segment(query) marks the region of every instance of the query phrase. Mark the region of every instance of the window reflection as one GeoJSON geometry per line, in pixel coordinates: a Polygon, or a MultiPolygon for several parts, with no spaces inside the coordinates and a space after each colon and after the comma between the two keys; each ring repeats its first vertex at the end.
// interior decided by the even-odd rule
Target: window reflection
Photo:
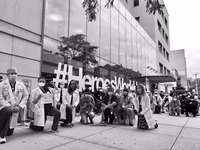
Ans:
{"type": "Polygon", "coordinates": [[[104,8],[105,5],[107,1],[106,0],[102,0],[101,3],[101,40],[100,40],[101,42],[100,57],[104,58],[108,60],[110,60],[110,15],[109,15],[110,13],[110,9],[108,9],[104,8]]]}
{"type": "Polygon", "coordinates": [[[70,3],[70,20],[69,35],[81,34],[85,34],[86,36],[86,18],[85,11],[82,6],[82,4],[80,0],[71,0],[70,3]]]}
{"type": "Polygon", "coordinates": [[[62,36],[66,36],[67,35],[68,21],[68,15],[69,5],[69,1],[63,0],[47,0],[46,3],[45,21],[45,32],[44,30],[45,35],[47,35],[56,39],[58,39],[62,36]]]}
{"type": "Polygon", "coordinates": [[[120,34],[120,55],[119,53],[120,57],[120,64],[125,67],[126,67],[125,56],[126,58],[126,41],[125,37],[126,39],[125,34],[125,27],[126,29],[125,23],[125,19],[120,13],[120,18],[119,16],[120,20],[119,28],[120,34]]]}
{"type": "Polygon", "coordinates": [[[114,8],[112,9],[111,10],[111,62],[117,63],[118,65],[119,61],[118,59],[119,57],[119,47],[118,49],[119,43],[119,38],[118,34],[119,36],[118,32],[119,34],[118,19],[118,11],[114,8]]]}
{"type": "Polygon", "coordinates": [[[132,46],[131,39],[132,41],[131,30],[131,26],[129,22],[127,20],[126,25],[126,46],[127,56],[126,54],[127,58],[126,56],[127,64],[127,68],[132,69],[132,46]]]}

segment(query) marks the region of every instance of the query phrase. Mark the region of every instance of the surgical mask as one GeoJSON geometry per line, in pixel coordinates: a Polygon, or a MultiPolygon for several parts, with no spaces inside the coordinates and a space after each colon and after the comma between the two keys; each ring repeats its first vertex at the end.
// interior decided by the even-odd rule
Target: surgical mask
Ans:
{"type": "Polygon", "coordinates": [[[113,95],[113,92],[108,92],[108,95],[113,95]]]}
{"type": "Polygon", "coordinates": [[[41,83],[38,83],[39,88],[40,87],[44,87],[45,83],[39,82],[41,83]]]}
{"type": "Polygon", "coordinates": [[[64,88],[64,85],[60,85],[60,88],[64,88]]]}
{"type": "Polygon", "coordinates": [[[176,99],[178,98],[174,98],[174,101],[178,100],[176,99]]]}

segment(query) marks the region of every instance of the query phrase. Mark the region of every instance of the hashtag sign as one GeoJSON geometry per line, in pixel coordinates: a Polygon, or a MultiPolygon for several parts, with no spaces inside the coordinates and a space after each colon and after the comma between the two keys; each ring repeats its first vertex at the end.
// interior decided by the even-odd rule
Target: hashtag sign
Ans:
{"type": "Polygon", "coordinates": [[[62,82],[66,83],[66,81],[65,77],[67,74],[67,66],[68,65],[64,64],[64,68],[65,69],[61,70],[62,63],[58,63],[58,67],[57,70],[54,70],[55,75],[56,73],[56,78],[53,79],[53,81],[57,87],[59,83],[62,82]],[[61,80],[60,77],[60,76],[62,76],[61,80]]]}

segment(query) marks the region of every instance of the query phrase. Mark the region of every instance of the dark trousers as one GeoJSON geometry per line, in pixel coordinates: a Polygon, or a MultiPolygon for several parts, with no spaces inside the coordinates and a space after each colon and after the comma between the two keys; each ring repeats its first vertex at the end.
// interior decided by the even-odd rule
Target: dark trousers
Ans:
{"type": "Polygon", "coordinates": [[[12,135],[14,130],[15,129],[9,129],[9,125],[12,114],[12,110],[11,107],[4,107],[4,108],[0,110],[0,137],[3,137],[7,135],[12,135]]]}
{"type": "MultiPolygon", "coordinates": [[[[48,116],[52,116],[54,117],[53,121],[52,130],[56,130],[58,128],[59,122],[61,115],[59,110],[52,106],[52,104],[46,104],[44,105],[45,119],[45,123],[47,119],[47,114],[48,116]]],[[[30,124],[30,128],[36,131],[42,131],[44,130],[44,126],[36,126],[32,124],[30,124]]]]}
{"type": "Polygon", "coordinates": [[[66,124],[69,124],[70,123],[71,125],[72,121],[72,108],[67,106],[66,109],[66,120],[64,120],[65,125],[66,124]]]}
{"type": "Polygon", "coordinates": [[[104,110],[104,118],[105,116],[104,121],[107,122],[108,122],[108,118],[109,119],[109,123],[112,124],[115,117],[114,114],[113,109],[112,111],[108,108],[104,110]]]}

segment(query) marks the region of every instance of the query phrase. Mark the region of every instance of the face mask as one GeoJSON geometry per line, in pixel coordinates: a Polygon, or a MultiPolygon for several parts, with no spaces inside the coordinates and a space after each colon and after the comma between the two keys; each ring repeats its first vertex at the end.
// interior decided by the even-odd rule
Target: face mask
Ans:
{"type": "Polygon", "coordinates": [[[108,95],[113,95],[113,92],[108,92],[108,95]]]}
{"type": "Polygon", "coordinates": [[[64,85],[60,85],[60,88],[64,88],[64,85]]]}
{"type": "Polygon", "coordinates": [[[174,98],[174,102],[175,101],[178,99],[174,98]]]}
{"type": "Polygon", "coordinates": [[[38,83],[39,88],[40,87],[44,87],[45,83],[39,82],[41,83],[38,83]]]}

